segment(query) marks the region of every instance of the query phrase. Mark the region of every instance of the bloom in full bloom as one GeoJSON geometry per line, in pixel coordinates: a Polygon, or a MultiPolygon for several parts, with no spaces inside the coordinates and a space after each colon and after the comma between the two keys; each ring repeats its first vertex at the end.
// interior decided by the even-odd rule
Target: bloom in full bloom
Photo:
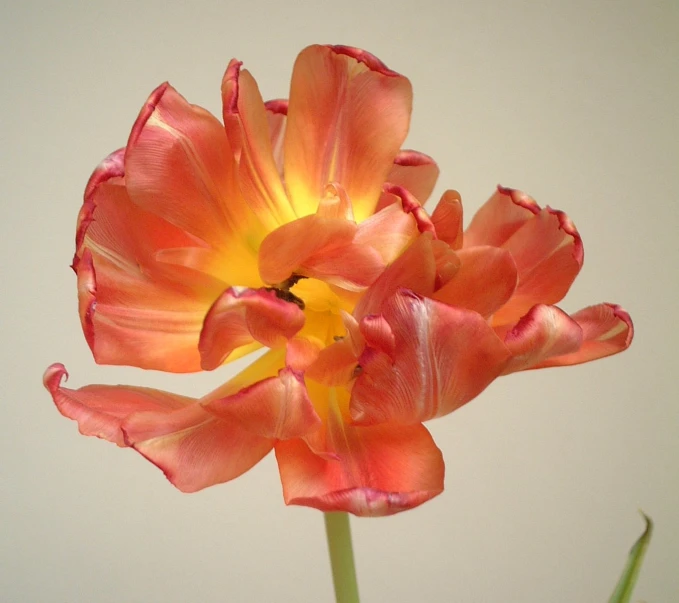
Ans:
{"type": "Polygon", "coordinates": [[[423,208],[439,174],[435,162],[422,153],[400,149],[408,130],[412,97],[410,82],[365,51],[341,46],[313,46],[303,50],[295,62],[289,100],[263,102],[253,76],[236,61],[230,63],[222,80],[223,122],[185,100],[167,83],[156,89],[141,110],[125,147],[105,158],[89,180],[79,217],[74,261],[82,326],[96,362],[176,372],[211,370],[262,347],[270,348],[243,372],[207,396],[195,399],[147,388],[95,385],[74,389],[63,388],[64,366],[51,365],[44,380],[61,414],[76,420],[81,431],[134,449],[159,467],[181,491],[191,492],[238,477],[275,449],[286,503],[367,515],[384,515],[415,507],[443,491],[444,459],[422,422],[450,413],[476,396],[498,376],[521,370],[583,363],[627,348],[633,335],[630,317],[618,306],[600,303],[570,316],[554,305],[563,298],[583,264],[582,240],[564,213],[540,206],[524,193],[499,187],[463,231],[460,196],[447,190],[430,216],[423,208]]]}

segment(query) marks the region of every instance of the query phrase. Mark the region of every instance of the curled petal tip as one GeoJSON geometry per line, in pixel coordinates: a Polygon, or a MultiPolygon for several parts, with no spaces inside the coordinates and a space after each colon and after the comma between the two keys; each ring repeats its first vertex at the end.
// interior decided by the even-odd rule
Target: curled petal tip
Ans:
{"type": "Polygon", "coordinates": [[[502,186],[503,185],[498,184],[497,189],[500,194],[510,197],[513,203],[522,207],[536,214],[540,212],[540,206],[533,198],[520,190],[502,186]]]}
{"type": "Polygon", "coordinates": [[[394,159],[394,164],[401,166],[411,166],[436,165],[435,160],[430,156],[418,151],[404,149],[399,152],[394,159]]]}
{"type": "Polygon", "coordinates": [[[58,389],[62,382],[68,379],[69,375],[65,367],[62,363],[52,363],[46,370],[43,376],[43,384],[47,390],[53,393],[58,389]]]}
{"type": "Polygon", "coordinates": [[[224,113],[238,114],[238,84],[240,72],[243,62],[234,58],[229,63],[222,80],[223,100],[223,107],[224,113]]]}
{"type": "Polygon", "coordinates": [[[404,187],[386,182],[383,187],[383,192],[394,195],[400,199],[404,212],[412,215],[416,222],[418,230],[422,233],[426,232],[430,232],[435,239],[436,237],[436,230],[430,218],[418,200],[404,187]]]}
{"type": "Polygon", "coordinates": [[[148,98],[141,110],[133,127],[129,137],[127,146],[133,145],[137,140],[146,123],[156,109],[166,91],[170,86],[169,82],[164,82],[155,89],[148,98]]]}
{"type": "Polygon", "coordinates": [[[622,351],[630,346],[634,337],[634,326],[630,314],[619,305],[606,302],[603,305],[611,309],[614,316],[618,319],[625,325],[626,333],[626,338],[623,344],[622,351]]]}
{"type": "Polygon", "coordinates": [[[266,110],[272,113],[283,115],[287,115],[288,111],[288,101],[285,99],[272,99],[264,103],[266,110]]]}
{"type": "Polygon", "coordinates": [[[575,225],[565,212],[553,209],[547,205],[546,211],[552,215],[556,216],[558,220],[560,230],[561,230],[573,238],[573,256],[576,262],[581,266],[584,260],[584,249],[581,237],[575,225]]]}
{"type": "Polygon", "coordinates": [[[342,54],[350,57],[364,64],[373,71],[375,71],[387,76],[396,77],[401,77],[400,74],[390,69],[381,60],[371,53],[361,49],[354,47],[342,45],[329,45],[327,47],[337,54],[342,54]]]}

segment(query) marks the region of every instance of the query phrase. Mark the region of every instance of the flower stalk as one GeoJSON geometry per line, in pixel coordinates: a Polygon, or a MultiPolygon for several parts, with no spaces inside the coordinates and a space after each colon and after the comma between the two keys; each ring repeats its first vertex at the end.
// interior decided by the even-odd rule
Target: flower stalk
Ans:
{"type": "Polygon", "coordinates": [[[342,512],[324,512],[326,533],[332,572],[336,603],[359,603],[359,599],[354,560],[349,518],[348,513],[342,512]]]}

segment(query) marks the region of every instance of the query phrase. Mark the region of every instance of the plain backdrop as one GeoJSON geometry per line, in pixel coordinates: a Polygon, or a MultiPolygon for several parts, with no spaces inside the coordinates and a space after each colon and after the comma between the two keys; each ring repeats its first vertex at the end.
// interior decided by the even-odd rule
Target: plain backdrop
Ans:
{"type": "Polygon", "coordinates": [[[411,79],[416,93],[408,146],[432,154],[442,169],[435,197],[448,187],[461,191],[468,219],[499,183],[527,191],[542,204],[565,210],[582,233],[586,255],[584,270],[561,307],[569,311],[600,301],[618,302],[633,315],[637,338],[628,352],[590,365],[525,373],[500,379],[469,406],[429,426],[447,462],[445,493],[416,510],[386,519],[352,519],[363,602],[607,602],[631,545],[643,528],[638,508],[654,517],[656,529],[634,600],[667,602],[679,599],[679,442],[677,277],[679,212],[677,208],[679,19],[676,1],[448,2],[444,0],[244,1],[3,1],[0,16],[1,113],[0,178],[1,230],[0,601],[12,603],[331,602],[333,597],[321,514],[312,509],[285,507],[273,456],[234,482],[186,496],[173,489],[156,468],[131,451],[77,433],[76,424],[60,416],[40,383],[43,370],[57,360],[68,366],[72,388],[93,382],[147,385],[198,396],[227,379],[238,366],[207,374],[184,376],[93,364],[77,318],[75,278],[70,269],[75,223],[86,179],[100,159],[125,142],[134,118],[151,89],[166,79],[191,101],[221,115],[219,85],[228,59],[238,56],[258,79],[264,97],[286,97],[294,56],[309,43],[338,43],[363,47],[411,79]]]}

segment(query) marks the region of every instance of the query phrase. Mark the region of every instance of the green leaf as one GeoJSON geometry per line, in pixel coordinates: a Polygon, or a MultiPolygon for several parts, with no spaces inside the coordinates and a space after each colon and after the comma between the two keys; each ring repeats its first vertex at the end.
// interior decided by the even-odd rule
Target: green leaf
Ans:
{"type": "Polygon", "coordinates": [[[628,603],[637,580],[641,565],[650,541],[653,529],[653,523],[651,519],[642,512],[641,513],[646,523],[646,527],[643,533],[635,543],[630,551],[626,565],[613,593],[608,603],[628,603]]]}

